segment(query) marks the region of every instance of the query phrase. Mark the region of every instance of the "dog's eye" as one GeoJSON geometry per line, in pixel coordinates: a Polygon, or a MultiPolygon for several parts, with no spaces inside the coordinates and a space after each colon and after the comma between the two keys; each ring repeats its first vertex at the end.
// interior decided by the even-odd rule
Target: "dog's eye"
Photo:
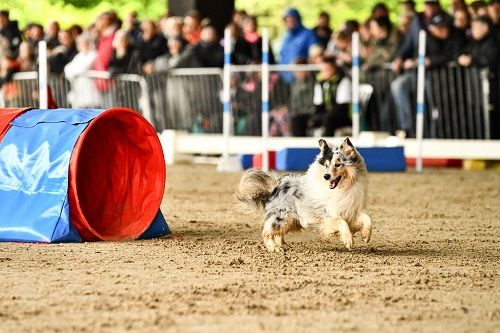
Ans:
{"type": "Polygon", "coordinates": [[[341,167],[343,165],[340,163],[335,163],[334,167],[335,166],[337,168],[341,167]]]}

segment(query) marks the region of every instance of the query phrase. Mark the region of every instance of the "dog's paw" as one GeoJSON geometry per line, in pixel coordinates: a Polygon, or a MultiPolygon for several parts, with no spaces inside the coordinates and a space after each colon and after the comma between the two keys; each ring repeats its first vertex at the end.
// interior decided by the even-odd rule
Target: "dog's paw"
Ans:
{"type": "Polygon", "coordinates": [[[349,250],[351,250],[353,246],[353,239],[352,234],[342,233],[340,235],[341,240],[345,247],[349,250]]]}
{"type": "Polygon", "coordinates": [[[361,232],[362,238],[365,243],[367,243],[370,241],[372,232],[372,223],[371,219],[368,215],[363,213],[360,218],[360,220],[362,224],[361,232]]]}
{"type": "Polygon", "coordinates": [[[269,235],[267,236],[263,236],[263,238],[264,244],[269,252],[280,252],[284,251],[283,247],[285,243],[284,244],[284,240],[283,236],[279,235],[269,235]]]}
{"type": "Polygon", "coordinates": [[[371,225],[368,227],[364,227],[361,231],[362,238],[365,243],[368,243],[370,241],[371,237],[372,230],[371,225]]]}

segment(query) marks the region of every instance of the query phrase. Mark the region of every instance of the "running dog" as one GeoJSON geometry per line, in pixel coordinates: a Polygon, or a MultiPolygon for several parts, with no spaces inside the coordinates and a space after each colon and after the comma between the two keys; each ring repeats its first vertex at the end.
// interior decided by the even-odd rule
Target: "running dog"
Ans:
{"type": "Polygon", "coordinates": [[[339,146],[331,146],[323,139],[319,140],[320,151],[315,160],[304,175],[286,175],[278,179],[271,176],[262,171],[254,169],[247,170],[242,176],[236,196],[243,203],[250,208],[255,209],[263,208],[265,213],[262,235],[264,243],[269,251],[276,251],[282,249],[285,235],[290,231],[303,229],[312,226],[317,226],[325,238],[338,233],[343,244],[350,250],[353,245],[353,234],[360,231],[364,242],[371,240],[372,224],[370,217],[365,213],[367,197],[367,172],[364,160],[347,137],[339,146]]]}

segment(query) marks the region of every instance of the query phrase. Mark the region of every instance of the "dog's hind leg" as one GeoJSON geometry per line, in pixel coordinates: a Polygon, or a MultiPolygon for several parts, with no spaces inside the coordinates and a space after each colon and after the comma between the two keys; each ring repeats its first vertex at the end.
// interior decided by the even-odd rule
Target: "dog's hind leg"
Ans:
{"type": "Polygon", "coordinates": [[[275,216],[270,216],[265,220],[263,229],[262,234],[264,243],[267,249],[272,252],[283,250],[282,249],[285,242],[284,238],[287,233],[292,230],[299,229],[300,225],[296,219],[289,217],[284,218],[275,216]]]}

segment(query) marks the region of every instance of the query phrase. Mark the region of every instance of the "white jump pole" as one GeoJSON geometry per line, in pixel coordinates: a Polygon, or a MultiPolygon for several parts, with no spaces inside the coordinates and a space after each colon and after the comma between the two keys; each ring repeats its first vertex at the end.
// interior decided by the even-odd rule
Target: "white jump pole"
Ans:
{"type": "Polygon", "coordinates": [[[48,77],[47,62],[47,46],[46,41],[43,40],[38,43],[39,55],[39,70],[38,74],[39,82],[39,109],[48,109],[48,89],[47,84],[48,80],[47,75],[48,77]]]}
{"type": "Polygon", "coordinates": [[[416,126],[417,151],[416,162],[416,172],[422,172],[423,168],[422,148],[423,144],[424,109],[425,105],[424,91],[425,85],[425,60],[426,38],[426,33],[424,30],[420,30],[419,35],[418,58],[418,65],[417,88],[417,103],[416,126]]]}
{"type": "Polygon", "coordinates": [[[231,129],[231,121],[230,98],[230,89],[231,53],[232,42],[231,41],[232,37],[230,28],[226,28],[224,34],[224,56],[223,79],[223,126],[224,148],[223,157],[228,159],[229,153],[229,145],[231,129]]]}
{"type": "Polygon", "coordinates": [[[230,144],[232,129],[232,118],[230,101],[231,69],[231,59],[232,37],[231,30],[226,27],[224,34],[224,56],[223,79],[223,90],[222,94],[223,110],[223,149],[222,156],[218,163],[217,170],[221,172],[236,172],[241,170],[241,164],[239,160],[236,156],[230,156],[230,144]]]}
{"type": "Polygon", "coordinates": [[[359,136],[360,128],[360,115],[359,92],[359,68],[360,64],[359,47],[359,32],[353,32],[352,37],[352,101],[352,135],[355,139],[359,136]]]}
{"type": "Polygon", "coordinates": [[[263,28],[262,35],[262,171],[269,171],[269,156],[268,152],[269,130],[269,34],[267,28],[263,28]]]}

